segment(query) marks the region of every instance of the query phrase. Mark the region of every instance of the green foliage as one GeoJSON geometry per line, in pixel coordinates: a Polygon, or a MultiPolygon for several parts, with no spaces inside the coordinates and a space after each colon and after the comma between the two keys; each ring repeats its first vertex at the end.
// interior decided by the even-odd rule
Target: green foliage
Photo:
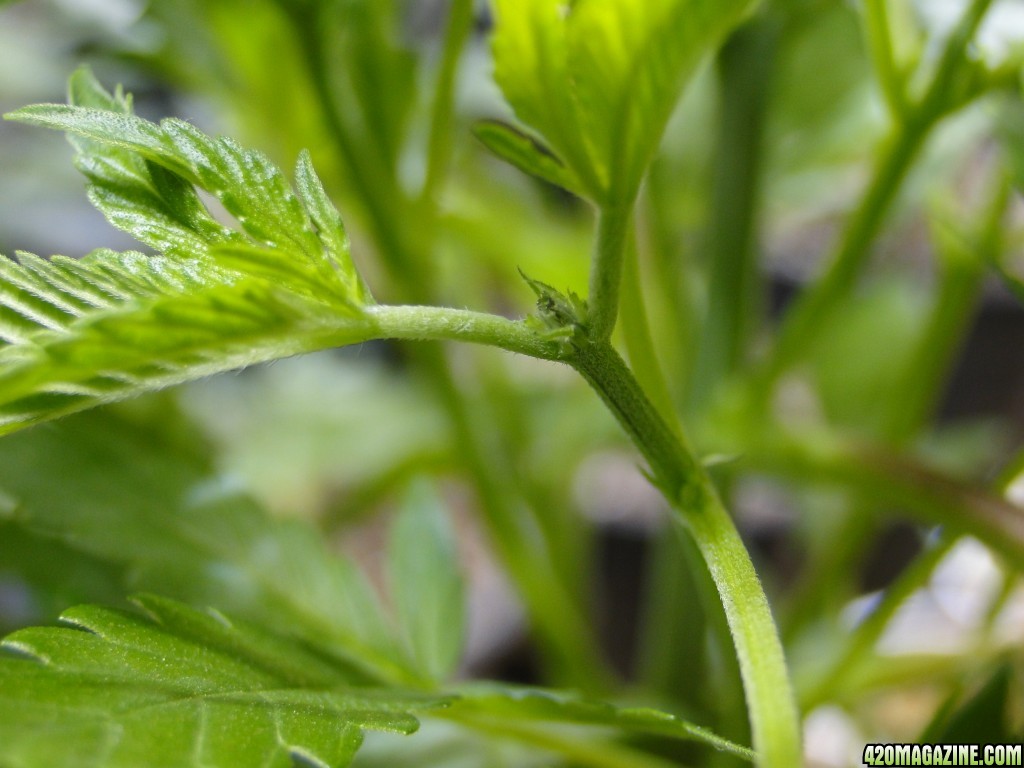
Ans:
{"type": "Polygon", "coordinates": [[[347,687],[336,669],[301,645],[236,622],[220,613],[202,613],[167,599],[140,595],[134,601],[149,617],[86,606],[66,611],[60,618],[67,627],[25,629],[8,636],[3,646],[28,659],[0,658],[0,738],[5,766],[135,766],[141,763],[174,766],[316,765],[347,766],[362,740],[362,729],[412,733],[419,725],[411,712],[445,703],[439,699],[347,687]]]}
{"type": "Polygon", "coordinates": [[[563,162],[545,147],[528,135],[506,124],[495,121],[480,122],[474,129],[474,135],[492,152],[525,173],[574,193],[580,194],[577,180],[563,162]]]}
{"type": "Polygon", "coordinates": [[[112,223],[159,252],[156,256],[99,250],[78,261],[60,257],[47,261],[28,254],[0,264],[4,372],[0,376],[0,428],[8,431],[99,403],[310,349],[298,336],[320,337],[319,345],[352,343],[373,335],[360,310],[371,299],[350,259],[342,220],[326,196],[306,154],[300,157],[296,173],[298,196],[266,158],[227,139],[210,139],[184,121],[168,119],[159,126],[131,115],[129,98],[106,93],[84,69],[71,78],[71,106],[47,105],[25,108],[7,117],[70,132],[80,170],[89,180],[90,200],[112,223]],[[208,213],[195,188],[214,194],[240,226],[241,232],[222,225],[208,213]]]}
{"type": "Polygon", "coordinates": [[[464,582],[458,567],[459,561],[454,531],[439,500],[428,486],[414,485],[393,527],[389,556],[391,567],[391,591],[398,620],[418,667],[437,680],[443,680],[452,674],[461,656],[464,627],[464,582]]]}
{"type": "Polygon", "coordinates": [[[968,743],[999,744],[1020,743],[1020,733],[1013,730],[1014,713],[1013,670],[1012,664],[1005,663],[993,672],[978,691],[962,702],[959,695],[954,695],[921,736],[921,743],[968,743]]]}
{"type": "MultiPolygon", "coordinates": [[[[303,521],[274,521],[252,501],[218,482],[208,459],[176,441],[169,427],[181,414],[142,421],[107,411],[79,415],[50,429],[26,431],[0,442],[0,487],[10,496],[10,521],[37,538],[36,551],[50,557],[62,552],[67,568],[84,558],[116,567],[119,576],[78,590],[95,599],[116,591],[112,579],[124,590],[151,589],[201,606],[214,602],[233,617],[209,616],[156,596],[137,599],[155,622],[91,607],[74,608],[64,619],[80,630],[26,629],[11,636],[7,647],[35,656],[47,665],[41,669],[22,660],[2,659],[4,721],[11,733],[11,765],[35,765],[43,758],[70,765],[97,749],[94,765],[118,765],[158,754],[161,737],[135,709],[145,706],[166,710],[167,728],[182,735],[181,755],[168,754],[168,765],[182,765],[201,748],[207,764],[229,766],[253,759],[240,745],[240,738],[257,753],[286,758],[289,748],[318,756],[326,765],[341,766],[360,744],[359,727],[410,732],[416,723],[406,712],[454,700],[446,694],[411,696],[410,691],[433,690],[450,675],[462,649],[463,586],[450,529],[436,494],[423,484],[414,485],[393,526],[390,556],[392,618],[383,614],[379,601],[356,567],[327,551],[320,537],[303,521]],[[54,728],[69,728],[82,739],[83,751],[56,752],[49,742],[54,728]],[[30,469],[45,459],[74,469],[55,485],[30,469]],[[308,741],[287,742],[269,752],[263,740],[292,731],[308,741]],[[53,700],[63,688],[79,690],[79,699],[53,700]],[[94,633],[110,645],[89,651],[94,633]],[[135,648],[122,660],[115,649],[135,648]]],[[[512,721],[599,725],[707,742],[720,748],[738,749],[707,732],[663,713],[615,716],[609,704],[512,707],[499,687],[479,699],[472,691],[457,692],[468,701],[459,711],[512,721]]]]}
{"type": "MultiPolygon", "coordinates": [[[[576,177],[569,188],[579,187],[599,205],[632,201],[682,88],[704,55],[714,48],[730,28],[757,4],[751,0],[660,0],[642,3],[620,0],[609,2],[582,1],[566,5],[558,0],[496,0],[497,28],[493,39],[496,79],[519,118],[542,135],[556,155],[576,177]]],[[[541,147],[541,154],[553,154],[541,147]]]]}
{"type": "Polygon", "coordinates": [[[453,701],[448,716],[458,719],[486,718],[498,722],[540,722],[620,728],[636,734],[658,735],[677,739],[702,741],[717,749],[751,761],[755,756],[750,750],[740,747],[701,728],[664,712],[648,708],[614,706],[607,703],[551,691],[495,687],[491,690],[485,687],[463,691],[463,696],[453,701]]]}
{"type": "MultiPolygon", "coordinates": [[[[195,93],[211,97],[234,139],[214,138],[183,119],[142,120],[124,90],[106,91],[85,67],[71,76],[68,105],[35,104],[7,117],[66,133],[93,206],[142,250],[0,260],[0,433],[0,493],[0,622],[10,634],[0,658],[0,766],[466,765],[638,768],[800,765],[806,710],[835,703],[867,739],[1005,741],[1017,735],[1018,648],[1004,627],[1015,615],[1024,531],[1016,499],[1024,458],[1001,456],[1016,434],[994,419],[952,430],[936,415],[990,270],[1021,297],[1020,222],[1008,215],[1024,166],[1019,44],[1004,44],[1006,2],[971,0],[944,20],[928,3],[806,0],[495,0],[493,20],[470,0],[451,0],[446,24],[410,0],[151,0],[134,23],[96,14],[88,35],[21,41],[0,23],[0,65],[35,49],[78,51],[140,93],[140,112],[192,110],[195,93]],[[948,656],[890,655],[880,649],[911,608],[942,603],[968,533],[992,594],[978,597],[948,656]],[[875,598],[861,585],[883,523],[906,510],[928,544],[875,598]],[[466,679],[496,663],[497,644],[517,641],[514,610],[487,627],[477,609],[509,602],[495,564],[520,600],[529,641],[528,686],[466,679]],[[929,690],[916,723],[880,723],[870,714],[907,689],[929,690]],[[646,580],[619,566],[619,525],[644,542],[646,580]],[[318,357],[201,383],[195,379],[316,350],[318,357]],[[626,436],[661,500],[630,486],[626,436]],[[436,341],[473,342],[534,359],[426,345],[436,341]],[[876,607],[851,630],[845,615],[870,598],[876,607]],[[544,183],[532,185],[484,156],[486,151],[544,183]],[[795,301],[768,303],[798,276],[795,301]],[[376,297],[352,261],[353,242],[376,297]]],[[[17,59],[0,73],[25,94],[50,70],[17,59]]],[[[0,210],[0,236],[22,240],[20,196],[0,210]]],[[[31,132],[12,130],[13,144],[31,147],[31,132]]]]}
{"type": "Polygon", "coordinates": [[[420,678],[413,663],[399,650],[372,590],[352,564],[330,553],[315,530],[300,521],[274,520],[253,501],[218,480],[211,467],[188,450],[154,439],[154,428],[104,414],[85,414],[54,429],[28,431],[0,443],[0,485],[14,502],[13,519],[36,534],[60,540],[75,551],[118,565],[127,574],[126,589],[154,590],[200,604],[216,602],[219,607],[282,632],[294,633],[351,667],[356,678],[414,681],[420,678]],[[30,469],[44,461],[71,468],[56,485],[30,469]]]}

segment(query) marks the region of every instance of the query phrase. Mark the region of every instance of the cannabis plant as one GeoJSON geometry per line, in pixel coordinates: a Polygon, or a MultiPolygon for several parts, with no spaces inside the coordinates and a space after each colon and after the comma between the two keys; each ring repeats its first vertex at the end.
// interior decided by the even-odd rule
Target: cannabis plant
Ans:
{"type": "Polygon", "coordinates": [[[925,3],[865,0],[856,7],[824,0],[496,0],[487,8],[452,0],[434,33],[427,4],[353,0],[154,0],[96,64],[132,61],[214,104],[242,139],[212,136],[187,119],[139,117],[131,95],[81,67],[69,78],[67,103],[19,107],[6,119],[66,133],[92,205],[142,250],[97,249],[77,258],[20,252],[0,263],[0,572],[41,626],[10,616],[0,664],[0,766],[380,766],[384,765],[799,766],[827,717],[857,731],[842,759],[860,760],[866,741],[1012,742],[1018,647],[1003,640],[1024,555],[1024,513],[1007,499],[1023,461],[936,419],[945,380],[990,276],[1016,294],[1014,184],[1024,177],[1024,118],[1015,41],[998,33],[1020,19],[1012,3],[972,0],[943,15],[925,3]],[[590,508],[601,500],[600,456],[632,465],[661,496],[631,660],[612,662],[591,606],[598,568],[590,508]],[[518,683],[463,662],[468,582],[460,564],[478,525],[526,615],[536,669],[518,683]],[[970,639],[945,656],[888,652],[880,642],[964,545],[980,550],[999,586],[978,604],[970,639]],[[761,550],[757,571],[731,512],[783,494],[788,542],[802,553],[796,575],[761,550]],[[865,609],[857,571],[894,515],[915,518],[914,542],[865,609]],[[768,250],[801,251],[798,232],[836,243],[817,268],[798,263],[799,282],[771,324],[767,289],[784,272],[768,250]],[[338,543],[381,516],[388,541],[371,563],[338,543]],[[934,263],[871,269],[877,243],[936,255],[934,263]],[[894,725],[868,713],[892,691],[919,697],[913,713],[894,725]],[[258,366],[313,352],[316,363],[258,366]]]}

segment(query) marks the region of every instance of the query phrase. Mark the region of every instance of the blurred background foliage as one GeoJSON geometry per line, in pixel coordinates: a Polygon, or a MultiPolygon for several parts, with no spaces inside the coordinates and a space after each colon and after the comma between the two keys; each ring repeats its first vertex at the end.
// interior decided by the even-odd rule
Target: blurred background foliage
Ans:
{"type": "MultiPolygon", "coordinates": [[[[815,274],[868,184],[891,125],[859,2],[772,0],[701,71],[676,113],[641,198],[637,281],[669,393],[703,452],[727,459],[715,470],[773,600],[807,717],[808,750],[819,766],[847,765],[863,743],[937,736],[1018,708],[1024,604],[1017,561],[960,535],[978,504],[1019,502],[1024,430],[1024,319],[1012,274],[1022,269],[1019,201],[1007,184],[1024,179],[1024,110],[1016,81],[1024,38],[1022,3],[996,2],[971,52],[989,90],[938,123],[900,187],[864,279],[831,308],[809,349],[756,419],[742,413],[743,391],[780,313],[815,274]]],[[[117,602],[137,586],[239,609],[253,599],[242,582],[190,583],[179,567],[147,567],[161,511],[206,488],[241,489],[274,516],[305,519],[375,572],[382,527],[416,478],[433,477],[462,534],[462,559],[469,576],[469,644],[463,672],[599,689],[615,675],[663,697],[665,704],[742,741],[745,715],[714,611],[702,611],[700,585],[687,575],[685,546],[661,536],[660,501],[635,470],[636,459],[597,401],[569,371],[487,350],[374,344],[243,371],[0,440],[0,627],[47,621],[76,601],[117,602]],[[527,585],[539,573],[578,615],[559,616],[527,585]]],[[[381,302],[435,303],[524,315],[532,300],[516,269],[560,288],[585,286],[592,221],[585,204],[496,160],[470,134],[479,119],[512,119],[491,77],[486,4],[444,0],[25,0],[0,8],[0,111],[38,101],[62,101],[66,73],[86,61],[104,83],[123,83],[144,117],[177,115],[260,148],[286,168],[307,147],[346,219],[361,268],[381,302]]],[[[88,248],[130,246],[88,206],[68,156],[54,136],[1,123],[0,250],[81,256],[88,248]]],[[[889,5],[896,59],[930,72],[961,3],[893,1],[889,5]]],[[[418,765],[473,765],[466,734],[435,723],[419,742],[372,737],[356,764],[394,765],[405,749],[418,765]]],[[[492,743],[493,765],[551,764],[492,743]]],[[[1009,740],[1019,717],[991,739],[1009,740]]]]}

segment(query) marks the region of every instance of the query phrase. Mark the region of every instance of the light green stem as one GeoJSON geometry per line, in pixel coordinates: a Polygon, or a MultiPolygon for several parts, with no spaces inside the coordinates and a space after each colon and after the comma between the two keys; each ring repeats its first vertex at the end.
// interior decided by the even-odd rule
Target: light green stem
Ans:
{"type": "Polygon", "coordinates": [[[451,129],[457,65],[464,46],[472,27],[473,15],[473,0],[453,0],[450,7],[448,24],[441,56],[431,110],[426,173],[420,195],[421,201],[431,204],[436,190],[445,172],[452,150],[452,133],[451,129]]]}
{"type": "Polygon", "coordinates": [[[591,338],[598,340],[606,340],[610,338],[615,326],[618,310],[623,259],[631,229],[632,204],[602,208],[599,212],[595,248],[590,275],[587,322],[591,338]]]}
{"type": "Polygon", "coordinates": [[[765,160],[764,133],[770,109],[770,93],[784,20],[780,13],[769,13],[759,16],[733,33],[718,56],[720,115],[716,124],[716,141],[710,211],[706,239],[708,305],[700,326],[700,339],[687,394],[687,414],[700,414],[719,390],[719,385],[744,364],[764,298],[759,269],[760,192],[765,160]]]}
{"type": "Polygon", "coordinates": [[[567,362],[579,371],[601,397],[650,464],[654,480],[676,513],[672,519],[691,533],[718,589],[732,636],[744,684],[754,744],[760,768],[792,768],[801,764],[800,723],[789,680],[782,648],[765,594],[736,528],[722,504],[704,468],[660,416],[617,353],[605,342],[580,344],[567,362]]]}
{"type": "Polygon", "coordinates": [[[420,341],[450,340],[482,344],[541,359],[556,360],[564,356],[564,349],[558,341],[545,338],[522,322],[486,313],[441,307],[376,305],[365,309],[368,320],[376,326],[379,338],[387,338],[420,341]]]}
{"type": "Polygon", "coordinates": [[[889,0],[866,0],[864,8],[868,45],[875,72],[891,115],[898,120],[906,108],[906,87],[904,73],[900,71],[896,63],[888,7],[889,0]]]}
{"type": "Polygon", "coordinates": [[[579,371],[601,397],[649,463],[655,481],[677,514],[672,518],[693,536],[718,590],[733,637],[746,693],[754,744],[760,768],[792,768],[801,762],[799,719],[787,673],[783,651],[765,594],[744,546],[707,473],[675,431],[667,425],[617,353],[607,342],[580,342],[568,350],[563,341],[541,337],[524,323],[470,311],[427,307],[375,307],[366,311],[383,337],[426,340],[457,340],[481,343],[540,358],[566,362],[579,371]]]}
{"type": "Polygon", "coordinates": [[[629,361],[638,380],[649,395],[659,412],[674,431],[678,428],[678,418],[670,389],[657,355],[645,306],[635,234],[631,231],[629,239],[623,272],[622,289],[623,296],[622,319],[622,329],[629,361]]]}

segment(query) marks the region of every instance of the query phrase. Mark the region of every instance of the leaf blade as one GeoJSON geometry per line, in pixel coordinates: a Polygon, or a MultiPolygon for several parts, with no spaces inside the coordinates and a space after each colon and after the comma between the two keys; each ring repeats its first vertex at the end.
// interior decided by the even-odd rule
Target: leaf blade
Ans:
{"type": "Polygon", "coordinates": [[[583,196],[581,184],[570,169],[548,149],[528,135],[506,124],[494,120],[477,123],[473,129],[474,136],[495,155],[527,174],[564,189],[578,196],[583,196]]]}
{"type": "Polygon", "coordinates": [[[417,482],[409,490],[405,502],[393,524],[388,558],[393,598],[399,625],[404,632],[406,642],[419,666],[434,680],[445,680],[454,670],[461,654],[465,624],[464,607],[465,593],[454,532],[436,490],[423,482],[417,482]]]}
{"type": "Polygon", "coordinates": [[[2,644],[24,658],[0,657],[0,740],[5,746],[5,758],[15,764],[71,766],[90,764],[118,767],[143,764],[173,766],[209,765],[226,768],[256,764],[288,766],[297,753],[327,766],[347,766],[360,743],[363,729],[409,734],[419,727],[413,712],[442,705],[446,700],[393,690],[357,689],[338,685],[328,676],[303,688],[292,687],[265,665],[267,656],[280,650],[278,645],[262,648],[265,638],[167,599],[144,595],[139,600],[149,618],[86,605],[66,612],[62,620],[71,627],[24,629],[8,637],[2,644]],[[55,729],[78,729],[84,740],[52,739],[55,729]]]}
{"type": "Polygon", "coordinates": [[[87,69],[74,73],[69,84],[70,105],[35,105],[10,113],[7,118],[66,131],[77,153],[76,164],[90,182],[89,199],[114,225],[161,253],[156,256],[99,250],[80,260],[22,257],[22,263],[0,260],[0,342],[0,403],[0,433],[150,390],[263,361],[373,338],[373,325],[359,311],[372,300],[352,262],[340,215],[329,201],[306,155],[299,160],[299,195],[262,153],[244,148],[229,139],[208,137],[183,120],[167,119],[158,125],[132,115],[130,96],[105,91],[87,69]],[[236,230],[214,220],[196,192],[197,187],[215,195],[239,224],[236,230]]]}

